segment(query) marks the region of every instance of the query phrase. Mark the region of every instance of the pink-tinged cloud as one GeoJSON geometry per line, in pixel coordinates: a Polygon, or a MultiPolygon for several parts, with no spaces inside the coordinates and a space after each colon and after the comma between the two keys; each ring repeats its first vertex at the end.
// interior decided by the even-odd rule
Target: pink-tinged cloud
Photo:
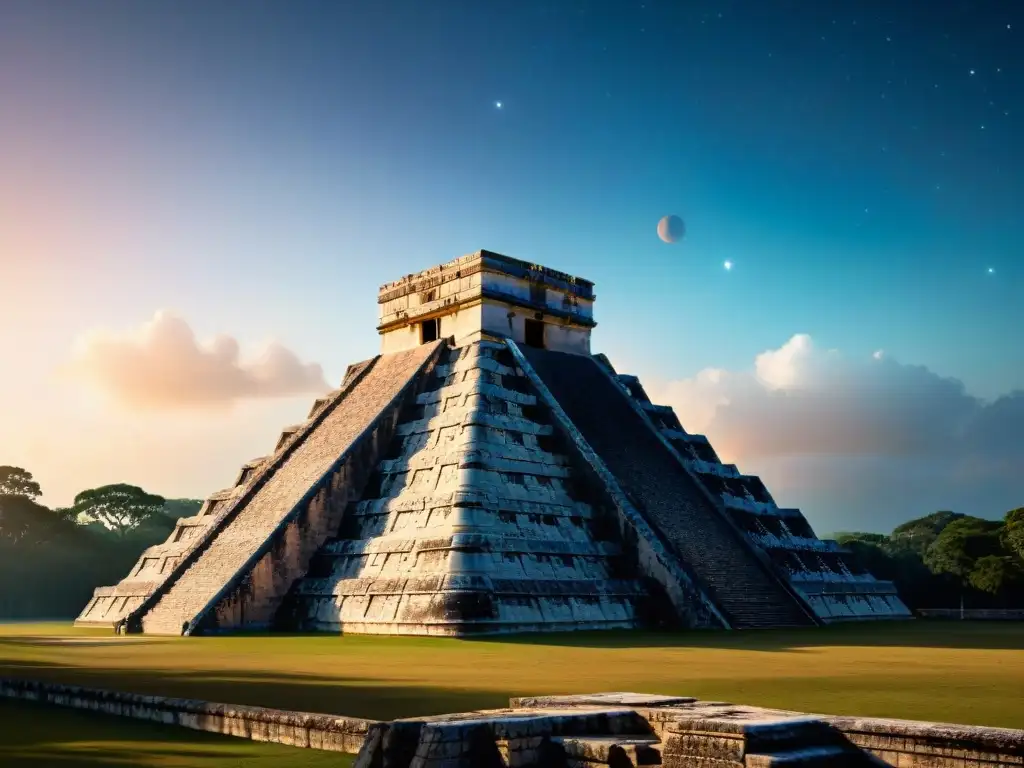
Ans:
{"type": "Polygon", "coordinates": [[[270,343],[258,358],[248,362],[241,360],[239,342],[229,335],[219,335],[207,344],[200,344],[187,321],[162,310],[136,331],[124,336],[96,330],[85,336],[72,367],[74,373],[88,380],[120,404],[137,409],[164,410],[203,407],[226,407],[238,401],[324,392],[329,389],[320,364],[301,362],[295,353],[278,343],[270,343]]]}
{"type": "Polygon", "coordinates": [[[686,430],[706,434],[724,461],[736,463],[742,471],[762,476],[779,504],[801,507],[820,531],[856,529],[886,531],[906,519],[947,508],[993,518],[1024,502],[1024,391],[1012,392],[988,402],[970,395],[959,381],[940,376],[924,367],[904,364],[881,352],[852,360],[833,350],[818,349],[808,335],[796,335],[779,348],[758,355],[749,370],[706,369],[691,378],[648,388],[653,401],[672,405],[686,430]]]}
{"type": "Polygon", "coordinates": [[[689,379],[671,382],[651,393],[659,400],[674,407],[686,430],[706,433],[722,453],[741,458],[827,455],[916,456],[1001,459],[1024,455],[1024,392],[1009,393],[990,403],[968,394],[960,381],[940,376],[925,367],[903,364],[878,351],[865,359],[848,359],[835,350],[819,350],[808,335],[796,335],[779,348],[756,356],[752,370],[736,372],[708,368],[689,379]]]}

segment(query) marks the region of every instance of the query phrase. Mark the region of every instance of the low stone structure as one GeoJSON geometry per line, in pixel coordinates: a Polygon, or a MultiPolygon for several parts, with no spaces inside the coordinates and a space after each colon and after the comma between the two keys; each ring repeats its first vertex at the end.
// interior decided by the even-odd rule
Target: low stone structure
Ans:
{"type": "Polygon", "coordinates": [[[626,693],[512,699],[510,709],[376,724],[371,727],[356,764],[360,768],[484,768],[540,766],[558,768],[659,765],[669,768],[708,768],[788,766],[840,768],[858,766],[892,766],[916,768],[990,768],[1024,765],[1024,731],[894,720],[824,716],[676,697],[626,693]]]}
{"type": "Polygon", "coordinates": [[[985,621],[1024,621],[1024,609],[918,609],[916,614],[922,618],[950,620],[985,621]]]}
{"type": "Polygon", "coordinates": [[[0,697],[85,710],[260,741],[302,747],[355,754],[359,752],[374,721],[358,718],[282,710],[130,693],[26,680],[0,678],[0,697]]]}
{"type": "Polygon", "coordinates": [[[670,768],[709,768],[787,766],[808,768],[870,766],[897,766],[901,768],[997,768],[1024,765],[1024,731],[1018,730],[871,718],[816,715],[673,696],[620,693],[515,698],[509,708],[387,722],[130,694],[22,680],[0,679],[0,696],[90,710],[268,742],[357,754],[357,768],[585,768],[660,765],[670,768]]]}
{"type": "Polygon", "coordinates": [[[730,628],[808,626],[839,620],[910,617],[891,583],[877,580],[837,543],[819,540],[799,510],[779,509],[761,481],[721,462],[704,436],[687,434],[670,408],[651,403],[637,377],[617,373],[604,356],[590,353],[595,295],[590,281],[482,250],[383,286],[379,292],[381,355],[350,367],[340,389],[316,401],[305,423],[284,429],[271,455],[244,464],[233,488],[213,495],[195,518],[181,520],[167,542],[147,550],[120,585],[98,589],[77,623],[157,634],[193,634],[264,628],[380,633],[454,635],[657,626],[730,628]]]}

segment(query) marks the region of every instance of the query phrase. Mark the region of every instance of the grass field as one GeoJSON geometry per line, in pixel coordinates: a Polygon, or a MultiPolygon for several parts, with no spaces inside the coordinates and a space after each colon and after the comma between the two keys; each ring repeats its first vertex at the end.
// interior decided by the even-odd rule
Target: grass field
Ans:
{"type": "Polygon", "coordinates": [[[654,633],[578,633],[486,640],[309,635],[257,635],[204,638],[115,637],[106,631],[76,630],[65,624],[0,625],[0,675],[35,678],[103,688],[384,719],[507,705],[509,696],[622,690],[674,694],[823,713],[856,714],[1024,728],[1024,624],[917,621],[828,627],[794,631],[654,633]]]}
{"type": "Polygon", "coordinates": [[[355,759],[348,755],[267,744],[93,713],[27,703],[0,700],[0,766],[42,766],[116,768],[224,768],[243,765],[249,768],[277,768],[281,766],[300,768],[347,768],[355,759]]]}

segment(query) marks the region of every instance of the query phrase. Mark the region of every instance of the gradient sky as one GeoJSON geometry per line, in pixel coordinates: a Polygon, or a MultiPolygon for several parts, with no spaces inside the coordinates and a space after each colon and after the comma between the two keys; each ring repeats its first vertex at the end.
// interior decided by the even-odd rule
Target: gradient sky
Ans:
{"type": "Polygon", "coordinates": [[[1024,448],[1024,350],[1024,6],[1006,2],[623,1],[411,0],[160,2],[4,0],[0,7],[0,462],[27,466],[42,483],[47,503],[64,504],[80,489],[108,482],[132,482],[169,496],[201,496],[230,484],[240,463],[271,450],[279,427],[303,419],[317,385],[229,392],[220,404],[128,402],[108,366],[105,394],[68,369],[78,350],[86,368],[106,365],[83,333],[131,333],[166,309],[205,341],[221,333],[238,340],[245,363],[273,338],[336,385],[347,364],[374,355],[377,285],[483,247],[584,276],[597,284],[595,348],[641,379],[744,470],[761,473],[781,504],[801,506],[817,529],[886,529],[906,518],[945,507],[992,517],[1024,502],[1024,448]],[[952,412],[947,399],[907,420],[893,403],[928,403],[933,386],[965,414],[942,434],[926,429],[952,412]],[[656,239],[656,222],[669,212],[687,220],[686,241],[669,247],[656,239]],[[923,433],[963,444],[949,455],[924,446],[923,433]],[[839,413],[827,441],[820,433],[822,402],[839,413]],[[840,439],[867,417],[876,431],[840,439]],[[814,390],[818,409],[802,409],[800,395],[814,390]]]}

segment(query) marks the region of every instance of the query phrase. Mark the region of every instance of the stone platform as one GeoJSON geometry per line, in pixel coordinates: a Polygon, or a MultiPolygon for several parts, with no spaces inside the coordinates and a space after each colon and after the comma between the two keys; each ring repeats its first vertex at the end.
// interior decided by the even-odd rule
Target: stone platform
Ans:
{"type": "Polygon", "coordinates": [[[604,693],[585,695],[513,698],[508,709],[374,724],[357,759],[356,768],[586,768],[660,765],[669,768],[711,768],[788,766],[806,768],[881,766],[921,768],[987,768],[1024,765],[1024,731],[895,720],[825,716],[678,697],[631,693],[604,693]]]}
{"type": "Polygon", "coordinates": [[[1024,765],[1024,730],[854,717],[815,715],[682,697],[622,692],[513,698],[508,708],[383,722],[355,718],[142,695],[32,681],[0,678],[0,697],[82,709],[228,735],[307,748],[357,753],[357,768],[586,768],[661,765],[668,768],[795,767],[891,766],[917,768],[999,768],[1024,765]]]}

